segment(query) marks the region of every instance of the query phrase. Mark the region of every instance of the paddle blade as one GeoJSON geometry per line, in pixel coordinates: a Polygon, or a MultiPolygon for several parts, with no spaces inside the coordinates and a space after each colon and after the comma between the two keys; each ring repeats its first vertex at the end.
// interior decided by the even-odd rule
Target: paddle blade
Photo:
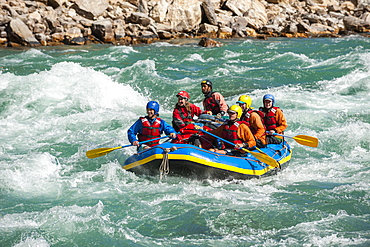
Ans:
{"type": "Polygon", "coordinates": [[[86,152],[86,156],[91,159],[103,156],[109,153],[118,148],[120,148],[121,147],[116,147],[114,148],[101,148],[90,150],[86,152]]]}
{"type": "Polygon", "coordinates": [[[278,162],[276,160],[269,156],[263,153],[261,153],[253,152],[243,148],[242,150],[243,150],[249,153],[255,157],[255,158],[264,163],[270,166],[277,167],[279,167],[280,166],[278,162]]]}
{"type": "Polygon", "coordinates": [[[318,145],[318,138],[310,136],[304,135],[298,135],[292,138],[300,144],[303,145],[311,147],[317,147],[318,145]]]}

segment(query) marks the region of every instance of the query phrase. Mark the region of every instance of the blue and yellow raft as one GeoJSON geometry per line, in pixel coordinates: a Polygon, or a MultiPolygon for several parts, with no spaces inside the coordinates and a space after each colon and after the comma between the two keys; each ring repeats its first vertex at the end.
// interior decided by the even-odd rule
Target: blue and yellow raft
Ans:
{"type": "MultiPolygon", "coordinates": [[[[141,175],[157,176],[161,174],[168,174],[172,176],[181,176],[198,179],[246,179],[257,178],[276,174],[280,170],[285,168],[290,160],[292,155],[292,151],[289,144],[285,141],[280,144],[270,144],[265,148],[259,149],[264,153],[276,160],[279,164],[279,167],[272,167],[258,160],[249,153],[242,157],[231,156],[219,154],[188,144],[163,143],[133,155],[126,159],[123,165],[124,169],[135,173],[141,175]]],[[[252,152],[260,152],[256,150],[252,152]]]]}

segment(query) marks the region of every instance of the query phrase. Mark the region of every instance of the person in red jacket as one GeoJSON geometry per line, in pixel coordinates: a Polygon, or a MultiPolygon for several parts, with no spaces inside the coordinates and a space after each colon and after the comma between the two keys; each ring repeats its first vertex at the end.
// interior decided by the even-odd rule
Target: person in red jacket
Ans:
{"type": "Polygon", "coordinates": [[[197,106],[189,102],[190,96],[188,92],[184,91],[180,91],[176,96],[177,96],[178,100],[173,111],[173,119],[172,124],[175,130],[178,131],[188,125],[194,122],[193,119],[194,116],[199,116],[202,114],[202,110],[197,106]]]}
{"type": "Polygon", "coordinates": [[[203,101],[203,105],[205,113],[212,115],[216,115],[220,114],[221,116],[225,115],[228,109],[228,106],[224,98],[221,94],[217,92],[213,92],[212,89],[213,85],[211,81],[207,80],[203,80],[201,83],[201,88],[205,98],[203,101]]]}

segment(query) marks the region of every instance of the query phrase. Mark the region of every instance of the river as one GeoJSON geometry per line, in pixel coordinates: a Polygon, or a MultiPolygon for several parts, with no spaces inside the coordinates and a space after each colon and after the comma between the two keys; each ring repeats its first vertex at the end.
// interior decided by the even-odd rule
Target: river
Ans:
{"type": "Polygon", "coordinates": [[[280,38],[266,40],[250,39],[221,40],[226,45],[218,48],[205,48],[197,46],[198,40],[179,40],[132,47],[103,45],[0,49],[0,246],[326,246],[370,246],[370,39],[359,36],[350,36],[343,38],[286,39],[280,38]],[[140,116],[144,116],[146,101],[155,100],[161,104],[160,117],[170,123],[177,92],[185,90],[190,93],[192,103],[200,106],[203,98],[199,83],[205,79],[212,80],[215,90],[223,94],[228,104],[232,106],[241,94],[250,95],[256,108],[262,105],[263,94],[270,93],[276,97],[276,105],[284,110],[289,126],[285,133],[288,137],[303,134],[319,138],[319,148],[303,146],[292,140],[293,156],[289,166],[279,174],[267,178],[235,181],[196,180],[182,177],[141,177],[122,169],[117,160],[118,154],[128,157],[136,151],[131,146],[96,159],[86,159],[85,151],[98,147],[112,147],[128,144],[126,131],[140,116]]]}

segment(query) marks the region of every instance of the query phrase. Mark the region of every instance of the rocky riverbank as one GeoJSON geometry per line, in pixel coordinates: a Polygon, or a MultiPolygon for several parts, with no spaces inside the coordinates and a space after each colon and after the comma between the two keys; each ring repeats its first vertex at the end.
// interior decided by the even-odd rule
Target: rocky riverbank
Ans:
{"type": "Polygon", "coordinates": [[[108,43],[120,45],[126,45],[142,43],[150,43],[157,40],[166,39],[205,37],[218,38],[254,37],[258,38],[277,37],[338,37],[354,33],[362,34],[367,36],[370,29],[370,0],[353,0],[349,1],[337,0],[182,0],[36,0],[32,1],[10,0],[0,0],[0,46],[40,46],[68,44],[73,45],[82,45],[92,43],[108,43]]]}

